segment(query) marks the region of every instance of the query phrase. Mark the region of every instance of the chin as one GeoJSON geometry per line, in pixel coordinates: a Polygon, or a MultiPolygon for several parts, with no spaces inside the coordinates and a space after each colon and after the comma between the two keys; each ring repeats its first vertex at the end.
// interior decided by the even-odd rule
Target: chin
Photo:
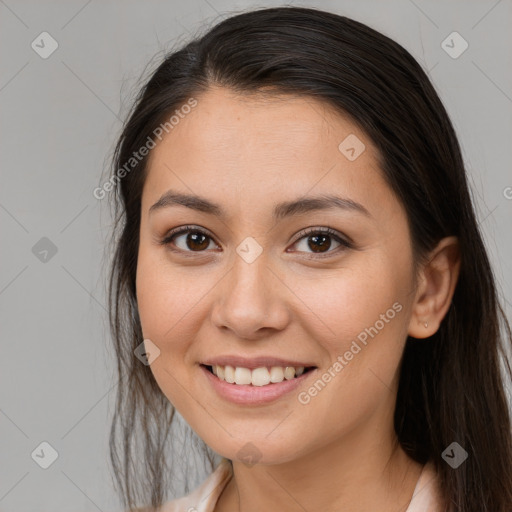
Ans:
{"type": "Polygon", "coordinates": [[[271,442],[263,434],[260,438],[253,436],[246,436],[246,439],[237,438],[237,440],[231,440],[228,446],[217,443],[207,444],[218,454],[236,463],[240,463],[249,467],[257,464],[266,465],[274,465],[287,463],[297,459],[297,446],[300,445],[299,441],[284,444],[278,440],[271,442]]]}

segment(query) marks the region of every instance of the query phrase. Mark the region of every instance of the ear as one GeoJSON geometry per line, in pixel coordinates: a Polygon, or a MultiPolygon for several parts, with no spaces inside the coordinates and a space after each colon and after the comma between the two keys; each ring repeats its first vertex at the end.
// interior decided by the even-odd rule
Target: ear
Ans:
{"type": "Polygon", "coordinates": [[[426,338],[434,334],[438,329],[445,315],[449,309],[460,271],[460,254],[458,241],[456,237],[451,236],[442,239],[431,253],[419,272],[416,295],[412,308],[412,313],[408,331],[409,336],[416,338],[426,338]]]}

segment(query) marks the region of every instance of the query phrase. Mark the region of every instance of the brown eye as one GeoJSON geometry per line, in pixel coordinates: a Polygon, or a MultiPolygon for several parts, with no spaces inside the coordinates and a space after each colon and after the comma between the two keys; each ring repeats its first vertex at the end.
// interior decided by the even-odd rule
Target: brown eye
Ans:
{"type": "MultiPolygon", "coordinates": [[[[294,244],[300,252],[319,255],[319,257],[327,256],[340,252],[336,249],[351,248],[352,244],[330,228],[311,228],[302,233],[302,237],[297,240],[294,244]],[[332,251],[333,243],[337,244],[332,251]]],[[[176,252],[191,253],[197,253],[204,252],[209,249],[212,242],[216,245],[212,237],[207,233],[201,229],[191,226],[187,226],[170,232],[160,243],[167,246],[172,250],[176,252]]]]}
{"type": "Polygon", "coordinates": [[[300,234],[304,235],[293,244],[299,252],[314,253],[321,255],[324,254],[327,256],[337,253],[339,248],[348,248],[352,247],[351,243],[345,240],[335,231],[330,228],[311,228],[300,234]],[[335,245],[333,250],[329,250],[333,247],[333,241],[335,245]]]}
{"type": "Polygon", "coordinates": [[[331,237],[328,235],[322,234],[320,235],[314,235],[308,237],[308,247],[312,249],[315,252],[326,252],[330,248],[331,244],[331,237]]]}
{"type": "Polygon", "coordinates": [[[208,237],[201,233],[193,232],[187,234],[185,239],[185,243],[188,248],[194,251],[197,250],[201,250],[206,249],[209,245],[208,237]]]}
{"type": "Polygon", "coordinates": [[[173,245],[183,252],[204,252],[204,250],[209,248],[210,244],[213,240],[208,234],[197,228],[190,227],[186,227],[170,233],[161,243],[163,245],[173,245]]]}

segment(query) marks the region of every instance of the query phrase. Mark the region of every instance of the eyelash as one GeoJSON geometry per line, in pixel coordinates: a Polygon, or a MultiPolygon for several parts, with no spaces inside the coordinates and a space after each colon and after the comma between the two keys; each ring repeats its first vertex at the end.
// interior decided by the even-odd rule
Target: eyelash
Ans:
{"type": "MultiPolygon", "coordinates": [[[[329,227],[323,228],[314,228],[308,228],[300,232],[297,238],[292,245],[296,245],[301,240],[313,234],[317,234],[328,235],[335,239],[340,245],[340,246],[325,253],[306,253],[311,255],[310,258],[315,259],[329,257],[343,249],[350,249],[354,247],[352,242],[347,240],[340,236],[338,232],[329,227]]],[[[164,239],[159,242],[162,245],[167,246],[174,252],[178,252],[187,256],[193,256],[206,251],[186,251],[182,249],[170,247],[173,239],[180,235],[187,234],[191,232],[200,233],[208,237],[216,243],[213,237],[206,231],[198,227],[189,225],[172,230],[166,235],[164,239]]]]}

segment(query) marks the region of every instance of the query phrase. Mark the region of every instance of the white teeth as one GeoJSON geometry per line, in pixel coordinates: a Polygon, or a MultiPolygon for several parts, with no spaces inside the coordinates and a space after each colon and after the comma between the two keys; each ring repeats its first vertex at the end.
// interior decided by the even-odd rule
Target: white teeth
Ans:
{"type": "Polygon", "coordinates": [[[283,381],[284,379],[284,371],[282,367],[271,367],[270,374],[270,381],[273,383],[278,383],[283,381]]]}
{"type": "Polygon", "coordinates": [[[246,368],[237,367],[236,366],[234,376],[235,374],[235,383],[238,385],[247,385],[251,384],[251,370],[250,370],[246,368]]]}
{"type": "Polygon", "coordinates": [[[233,367],[229,366],[225,366],[224,371],[224,380],[229,383],[234,383],[235,381],[235,370],[233,367]]]}
{"type": "Polygon", "coordinates": [[[261,368],[257,368],[252,371],[252,377],[251,381],[252,385],[257,386],[263,386],[269,384],[270,380],[270,374],[266,366],[261,368]]]}
{"type": "Polygon", "coordinates": [[[295,368],[293,367],[286,367],[284,371],[284,377],[286,380],[290,380],[294,378],[295,376],[295,368]]]}
{"type": "Polygon", "coordinates": [[[260,367],[252,370],[242,367],[238,367],[214,365],[211,370],[218,378],[232,384],[242,385],[264,386],[273,383],[279,383],[285,380],[290,380],[303,374],[305,369],[304,367],[280,367],[274,366],[269,369],[266,367],[260,367]]]}

